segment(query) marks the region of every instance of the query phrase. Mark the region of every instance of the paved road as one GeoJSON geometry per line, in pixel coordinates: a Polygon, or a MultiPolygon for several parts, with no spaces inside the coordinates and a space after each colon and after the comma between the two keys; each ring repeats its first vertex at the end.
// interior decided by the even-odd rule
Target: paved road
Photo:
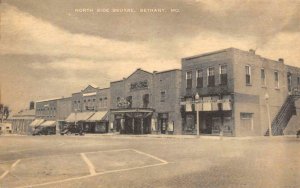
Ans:
{"type": "Polygon", "coordinates": [[[108,136],[42,136],[38,137],[26,136],[2,137],[0,139],[0,187],[77,187],[182,187],[263,187],[300,187],[300,139],[283,137],[270,139],[264,137],[248,139],[235,139],[187,138],[163,138],[108,136]]]}

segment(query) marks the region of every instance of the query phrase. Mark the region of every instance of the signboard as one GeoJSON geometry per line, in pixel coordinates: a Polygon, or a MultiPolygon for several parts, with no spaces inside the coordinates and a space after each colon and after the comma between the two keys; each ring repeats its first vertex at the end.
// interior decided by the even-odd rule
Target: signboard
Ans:
{"type": "Polygon", "coordinates": [[[128,108],[130,106],[130,102],[125,99],[126,98],[121,98],[117,103],[117,107],[120,108],[128,108]]]}
{"type": "Polygon", "coordinates": [[[142,81],[136,82],[130,84],[130,90],[133,90],[146,89],[148,88],[148,81],[146,80],[142,81]]]}

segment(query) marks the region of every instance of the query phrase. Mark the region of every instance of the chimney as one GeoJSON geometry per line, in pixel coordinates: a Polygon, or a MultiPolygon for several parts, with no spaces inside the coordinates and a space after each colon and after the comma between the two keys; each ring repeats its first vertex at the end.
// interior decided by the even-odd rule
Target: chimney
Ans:
{"type": "Polygon", "coordinates": [[[278,61],[278,62],[283,63],[284,63],[284,59],[283,58],[279,58],[278,61]]]}
{"type": "Polygon", "coordinates": [[[249,49],[250,54],[251,54],[255,55],[255,50],[253,49],[249,49]]]}

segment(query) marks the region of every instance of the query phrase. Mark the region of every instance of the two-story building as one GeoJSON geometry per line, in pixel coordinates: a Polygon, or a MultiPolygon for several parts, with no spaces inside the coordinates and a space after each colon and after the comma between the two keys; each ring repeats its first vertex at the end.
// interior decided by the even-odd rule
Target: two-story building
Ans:
{"type": "Polygon", "coordinates": [[[293,110],[283,113],[283,106],[288,106],[287,109],[292,109],[288,104],[290,99],[289,90],[292,91],[292,85],[288,84],[288,70],[282,58],[277,61],[264,58],[256,54],[254,50],[244,51],[238,49],[230,48],[224,50],[188,57],[182,59],[182,86],[181,91],[182,99],[183,129],[185,134],[205,134],[218,135],[221,133],[225,135],[234,136],[261,135],[268,134],[268,128],[272,126],[272,133],[277,135],[288,122],[289,117],[283,120],[279,114],[291,114],[293,110]],[[278,122],[280,117],[284,125],[279,126],[278,122]]]}
{"type": "Polygon", "coordinates": [[[111,93],[111,100],[110,107],[111,117],[110,115],[111,129],[120,133],[123,134],[181,134],[182,130],[181,127],[180,106],[179,106],[181,78],[181,71],[176,69],[160,72],[155,72],[151,73],[140,69],[138,69],[125,79],[110,83],[111,93]]]}
{"type": "Polygon", "coordinates": [[[88,133],[103,133],[108,132],[108,128],[110,97],[110,88],[100,88],[92,84],[90,84],[84,89],[77,93],[73,93],[71,99],[72,105],[72,112],[65,120],[70,124],[75,124],[82,127],[83,130],[88,133]]]}

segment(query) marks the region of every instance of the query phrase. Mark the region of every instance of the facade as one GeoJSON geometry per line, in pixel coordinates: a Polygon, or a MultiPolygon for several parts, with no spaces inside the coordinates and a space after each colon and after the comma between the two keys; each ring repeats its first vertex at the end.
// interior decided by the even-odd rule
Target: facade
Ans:
{"type": "Polygon", "coordinates": [[[155,72],[151,73],[140,69],[138,69],[128,77],[122,80],[113,82],[110,83],[111,94],[110,107],[110,127],[112,131],[120,132],[122,134],[181,134],[182,131],[181,126],[181,122],[179,101],[180,97],[181,73],[179,69],[160,72],[155,72]]]}
{"type": "Polygon", "coordinates": [[[71,99],[72,105],[72,113],[67,117],[66,121],[70,124],[79,125],[85,132],[90,133],[104,133],[108,132],[108,118],[109,114],[110,96],[110,88],[100,88],[94,85],[90,84],[83,90],[79,92],[73,93],[71,99]]]}
{"type": "MultiPolygon", "coordinates": [[[[294,86],[288,83],[288,73],[287,69],[292,69],[284,64],[283,59],[276,61],[264,58],[255,54],[254,50],[246,51],[230,48],[227,49],[205,54],[184,58],[182,60],[182,89],[181,87],[182,102],[183,126],[184,134],[196,134],[198,130],[202,134],[219,135],[220,133],[230,136],[240,136],[263,135],[267,134],[269,125],[272,124],[272,130],[274,133],[279,130],[273,130],[273,126],[278,128],[279,125],[275,125],[280,113],[284,114],[281,109],[287,102],[290,97],[289,90],[292,91],[294,86]],[[266,114],[271,114],[269,118],[266,114]]],[[[290,73],[293,80],[298,79],[300,70],[295,68],[290,73]]],[[[286,118],[284,123],[288,122],[289,118],[286,118]]]]}
{"type": "Polygon", "coordinates": [[[65,120],[71,113],[72,108],[71,97],[63,97],[61,98],[56,98],[38,101],[35,104],[36,108],[35,109],[36,113],[35,111],[36,116],[35,121],[30,125],[33,127],[43,126],[46,127],[55,127],[57,133],[59,131],[63,125],[65,120]]]}
{"type": "Polygon", "coordinates": [[[26,110],[22,110],[16,114],[9,118],[9,122],[11,122],[11,132],[14,134],[25,134],[23,135],[31,134],[32,131],[31,124],[35,119],[35,110],[33,109],[24,109],[26,110]]]}

